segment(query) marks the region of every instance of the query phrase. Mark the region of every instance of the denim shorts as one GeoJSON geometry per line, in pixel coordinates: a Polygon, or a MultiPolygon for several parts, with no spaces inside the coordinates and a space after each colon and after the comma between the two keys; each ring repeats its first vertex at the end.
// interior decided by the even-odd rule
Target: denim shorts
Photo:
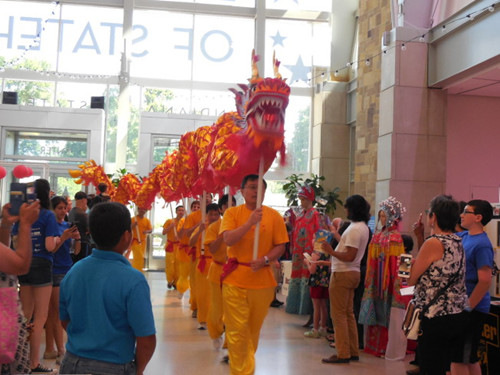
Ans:
{"type": "Polygon", "coordinates": [[[53,287],[59,287],[62,281],[66,274],[54,274],[52,275],[53,283],[53,287]]]}
{"type": "Polygon", "coordinates": [[[27,274],[19,276],[18,279],[21,286],[39,286],[39,287],[52,285],[52,262],[46,258],[38,257],[33,256],[29,272],[27,274]]]}
{"type": "Polygon", "coordinates": [[[136,375],[136,369],[135,362],[131,362],[123,364],[119,364],[80,357],[70,353],[66,352],[59,371],[59,374],[81,374],[104,375],[136,375]]]}

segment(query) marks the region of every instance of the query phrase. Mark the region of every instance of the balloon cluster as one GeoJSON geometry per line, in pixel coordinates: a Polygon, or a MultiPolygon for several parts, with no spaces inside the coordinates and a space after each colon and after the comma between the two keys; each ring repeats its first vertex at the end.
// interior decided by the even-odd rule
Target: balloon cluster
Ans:
{"type": "MultiPolygon", "coordinates": [[[[19,179],[29,177],[33,175],[33,170],[29,167],[22,165],[18,165],[14,167],[12,172],[14,176],[15,177],[19,179]]],[[[0,179],[2,179],[7,175],[7,171],[4,166],[0,166],[0,179]]]]}

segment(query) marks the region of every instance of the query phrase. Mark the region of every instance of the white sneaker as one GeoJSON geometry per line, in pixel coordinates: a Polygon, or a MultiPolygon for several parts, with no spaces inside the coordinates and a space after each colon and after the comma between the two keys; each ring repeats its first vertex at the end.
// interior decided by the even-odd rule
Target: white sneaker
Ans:
{"type": "Polygon", "coordinates": [[[223,337],[221,336],[217,338],[212,340],[213,342],[213,346],[216,351],[221,350],[223,345],[223,337]]]}

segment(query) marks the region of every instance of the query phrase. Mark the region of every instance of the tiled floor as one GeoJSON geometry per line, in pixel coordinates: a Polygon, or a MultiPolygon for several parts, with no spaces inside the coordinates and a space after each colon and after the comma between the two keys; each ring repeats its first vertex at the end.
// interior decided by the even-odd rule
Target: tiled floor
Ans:
{"type": "MultiPolygon", "coordinates": [[[[330,365],[321,363],[321,359],[335,353],[324,339],[312,339],[304,338],[302,324],[306,321],[306,317],[286,314],[283,307],[270,309],[262,330],[259,348],[256,354],[256,375],[332,374],[343,375],[405,374],[411,355],[403,362],[394,362],[361,353],[360,361],[347,364],[330,365]]],[[[197,321],[191,317],[187,294],[181,301],[174,290],[167,290],[163,272],[150,272],[145,274],[150,283],[157,333],[157,346],[153,357],[146,370],[146,375],[169,374],[197,374],[210,375],[229,374],[229,366],[220,362],[225,351],[215,351],[207,332],[197,330],[197,321]]],[[[54,366],[54,361],[45,361],[44,363],[54,366]]]]}

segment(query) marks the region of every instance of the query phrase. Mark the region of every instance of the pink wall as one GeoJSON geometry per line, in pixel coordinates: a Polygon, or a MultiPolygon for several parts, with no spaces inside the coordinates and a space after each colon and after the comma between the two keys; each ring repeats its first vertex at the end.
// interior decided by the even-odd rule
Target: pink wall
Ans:
{"type": "Polygon", "coordinates": [[[449,95],[447,113],[447,152],[446,193],[452,194],[456,200],[485,199],[493,203],[500,202],[499,192],[500,186],[500,98],[459,95],[449,95]]]}

